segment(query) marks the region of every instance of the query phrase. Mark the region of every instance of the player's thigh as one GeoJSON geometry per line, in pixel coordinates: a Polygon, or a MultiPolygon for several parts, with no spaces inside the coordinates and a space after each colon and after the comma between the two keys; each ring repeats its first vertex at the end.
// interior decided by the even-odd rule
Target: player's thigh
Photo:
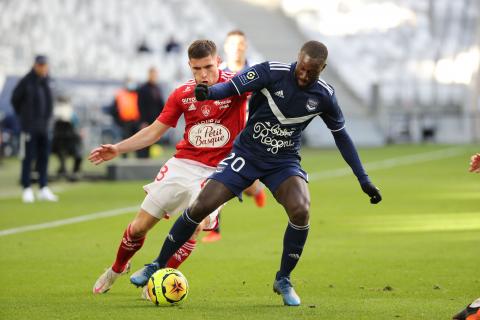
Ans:
{"type": "Polygon", "coordinates": [[[275,198],[285,209],[290,219],[294,224],[295,222],[299,223],[308,222],[310,205],[310,196],[307,183],[301,176],[290,176],[281,183],[273,193],[275,198]]]}
{"type": "Polygon", "coordinates": [[[209,179],[191,206],[189,213],[190,217],[196,221],[200,221],[207,217],[207,216],[215,211],[225,203],[234,197],[235,197],[235,194],[221,182],[213,179],[209,179]]]}
{"type": "Polygon", "coordinates": [[[162,168],[154,181],[143,187],[147,194],[141,208],[160,220],[165,214],[174,215],[180,213],[188,207],[192,203],[192,198],[198,191],[202,183],[214,169],[207,170],[196,165],[192,165],[187,162],[172,158],[162,168]]]}

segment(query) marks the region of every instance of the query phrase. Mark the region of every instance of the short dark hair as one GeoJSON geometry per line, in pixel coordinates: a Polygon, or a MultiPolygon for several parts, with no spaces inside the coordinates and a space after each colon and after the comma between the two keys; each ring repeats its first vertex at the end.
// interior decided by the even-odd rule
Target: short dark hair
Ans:
{"type": "Polygon", "coordinates": [[[209,56],[209,55],[214,56],[217,54],[217,50],[216,46],[214,42],[210,40],[196,40],[189,46],[188,51],[188,58],[191,59],[200,59],[209,56]]]}
{"type": "Polygon", "coordinates": [[[301,51],[302,52],[303,52],[313,59],[320,59],[324,61],[326,61],[328,56],[328,50],[326,46],[322,43],[321,42],[312,40],[307,42],[302,46],[301,51]]]}
{"type": "Polygon", "coordinates": [[[238,29],[235,29],[227,33],[227,37],[235,35],[246,37],[245,33],[242,31],[238,29]]]}
{"type": "Polygon", "coordinates": [[[38,54],[40,55],[36,55],[34,59],[34,63],[36,64],[43,65],[48,64],[48,59],[46,55],[38,54]]]}

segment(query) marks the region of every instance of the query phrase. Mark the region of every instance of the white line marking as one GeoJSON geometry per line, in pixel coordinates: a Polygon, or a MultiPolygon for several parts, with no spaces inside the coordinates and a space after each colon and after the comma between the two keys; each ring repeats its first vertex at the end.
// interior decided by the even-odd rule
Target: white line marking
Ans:
{"type": "MultiPolygon", "coordinates": [[[[406,165],[444,159],[454,157],[465,152],[463,149],[456,147],[455,148],[451,148],[417,154],[403,156],[367,163],[364,165],[367,172],[368,173],[375,170],[391,168],[406,165]]],[[[309,175],[309,180],[312,181],[321,180],[338,177],[353,175],[353,173],[350,167],[336,169],[323,172],[315,172],[309,175]]]]}
{"type": "MultiPolygon", "coordinates": [[[[138,206],[127,207],[115,209],[61,220],[57,220],[44,223],[19,227],[10,229],[0,230],[0,237],[8,235],[38,230],[53,228],[71,224],[111,217],[129,213],[138,210],[138,206]]],[[[450,148],[429,152],[411,155],[372,162],[365,164],[367,172],[382,169],[392,168],[398,166],[444,159],[456,156],[465,152],[460,148],[450,148]]],[[[323,172],[315,172],[309,175],[310,181],[320,180],[351,175],[354,175],[349,167],[347,168],[336,169],[323,172]]]]}
{"type": "Polygon", "coordinates": [[[138,206],[129,207],[121,208],[100,212],[75,217],[66,219],[52,221],[44,223],[24,226],[10,229],[0,230],[0,237],[3,236],[27,232],[58,227],[65,225],[73,224],[88,221],[111,217],[133,212],[139,208],[138,206]]]}

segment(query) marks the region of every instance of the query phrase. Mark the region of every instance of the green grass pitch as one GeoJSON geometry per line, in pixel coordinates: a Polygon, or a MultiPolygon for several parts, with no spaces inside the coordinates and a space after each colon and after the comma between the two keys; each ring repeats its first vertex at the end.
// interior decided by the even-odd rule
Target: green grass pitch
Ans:
{"type": "MultiPolygon", "coordinates": [[[[273,277],[279,265],[283,233],[287,223],[287,216],[269,193],[267,208],[257,209],[248,197],[243,203],[233,200],[224,208],[222,224],[223,240],[213,244],[199,244],[191,258],[180,268],[189,280],[190,292],[187,301],[179,307],[160,308],[140,299],[140,290],[130,285],[127,277],[121,278],[107,295],[95,296],[91,292],[94,281],[113,260],[123,230],[136,212],[41,230],[0,236],[0,319],[318,319],[448,319],[470,301],[480,296],[480,175],[466,172],[470,155],[479,150],[474,146],[397,146],[374,149],[360,149],[361,160],[366,164],[372,181],[380,187],[384,199],[378,206],[371,205],[352,174],[344,174],[345,164],[337,150],[306,150],[303,154],[303,167],[311,175],[311,229],[302,258],[292,276],[293,283],[302,300],[301,307],[284,307],[279,296],[272,292],[273,277]]],[[[59,192],[60,202],[25,205],[19,201],[18,174],[18,160],[6,160],[0,167],[0,231],[13,228],[75,217],[108,210],[139,205],[143,198],[142,181],[63,184],[52,184],[53,189],[59,192]]],[[[160,221],[149,235],[143,248],[133,259],[133,271],[155,258],[172,221],[160,221]]]]}

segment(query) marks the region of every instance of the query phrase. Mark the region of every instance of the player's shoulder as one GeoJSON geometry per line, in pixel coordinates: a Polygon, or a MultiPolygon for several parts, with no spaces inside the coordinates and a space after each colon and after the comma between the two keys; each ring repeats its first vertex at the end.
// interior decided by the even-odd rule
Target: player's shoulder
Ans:
{"type": "Polygon", "coordinates": [[[264,63],[265,69],[266,67],[268,71],[272,80],[277,80],[281,79],[285,77],[290,73],[292,66],[292,64],[275,61],[268,61],[264,63]]]}
{"type": "Polygon", "coordinates": [[[324,80],[320,78],[319,77],[316,84],[316,88],[319,92],[328,97],[333,97],[335,93],[335,91],[332,85],[329,84],[324,80]]]}
{"type": "Polygon", "coordinates": [[[173,94],[178,97],[188,96],[192,96],[194,94],[194,90],[196,85],[196,83],[194,79],[190,79],[180,85],[174,90],[173,94]]]}
{"type": "Polygon", "coordinates": [[[228,71],[224,70],[220,70],[220,81],[218,82],[225,82],[230,80],[231,79],[235,76],[235,73],[228,71]]]}
{"type": "Polygon", "coordinates": [[[270,71],[279,72],[287,72],[291,71],[291,64],[287,63],[280,62],[276,61],[267,61],[266,64],[267,64],[270,71]]]}

